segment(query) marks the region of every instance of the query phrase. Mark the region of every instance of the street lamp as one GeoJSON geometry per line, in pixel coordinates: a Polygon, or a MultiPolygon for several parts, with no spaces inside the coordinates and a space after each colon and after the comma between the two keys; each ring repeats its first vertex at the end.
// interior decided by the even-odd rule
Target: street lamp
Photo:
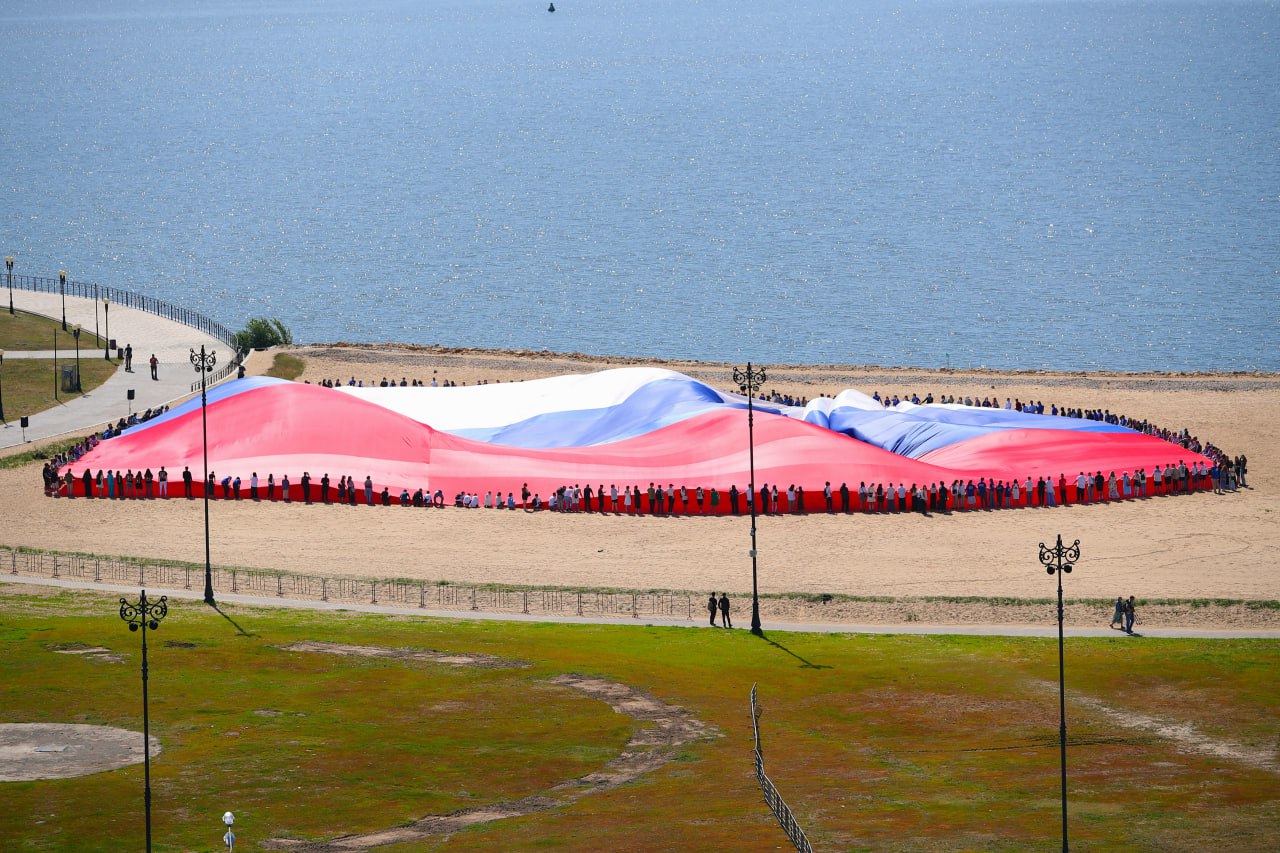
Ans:
{"type": "Polygon", "coordinates": [[[146,635],[147,630],[157,630],[160,621],[167,615],[167,596],[163,596],[157,601],[149,601],[143,589],[140,598],[137,602],[131,602],[124,598],[120,599],[120,616],[129,626],[130,631],[142,630],[142,679],[144,734],[144,798],[146,829],[146,850],[150,853],[152,846],[151,821],[151,792],[149,778],[149,762],[150,756],[148,702],[148,669],[146,635]]]}
{"type": "Polygon", "coordinates": [[[1058,609],[1060,713],[1061,796],[1062,826],[1062,853],[1068,852],[1066,753],[1065,686],[1064,664],[1062,575],[1071,572],[1075,563],[1080,559],[1080,543],[1078,539],[1070,546],[1064,546],[1059,533],[1055,547],[1050,548],[1040,542],[1039,559],[1050,575],[1057,574],[1058,609]]]}
{"type": "Polygon", "coordinates": [[[12,281],[12,271],[15,259],[12,255],[5,258],[5,263],[7,271],[7,277],[9,293],[9,312],[12,316],[14,313],[12,281]]]}
{"type": "Polygon", "coordinates": [[[104,347],[104,359],[110,361],[109,312],[109,300],[104,298],[103,302],[105,330],[104,347]]]}
{"type": "Polygon", "coordinates": [[[72,331],[76,346],[76,376],[75,389],[77,393],[82,393],[82,388],[80,376],[79,351],[79,340],[82,329],[80,325],[74,325],[72,331]]]}
{"type": "Polygon", "coordinates": [[[751,540],[752,578],[753,584],[751,633],[763,637],[759,612],[757,573],[757,515],[754,473],[753,398],[767,378],[764,369],[755,370],[749,362],[744,371],[734,367],[733,379],[747,397],[748,407],[749,453],[750,478],[749,491],[749,506],[751,513],[751,540]]]}
{"type": "Polygon", "coordinates": [[[62,308],[62,328],[64,332],[67,331],[67,327],[65,305],[65,292],[66,278],[67,274],[65,270],[60,270],[59,273],[62,308]]]}
{"type": "Polygon", "coordinates": [[[192,347],[190,351],[190,361],[194,368],[200,375],[201,386],[202,434],[204,461],[204,509],[206,557],[204,602],[211,606],[215,606],[211,571],[210,548],[209,505],[207,430],[207,411],[206,378],[208,373],[212,371],[216,361],[216,352],[207,352],[203,344],[198,354],[192,347]]]}

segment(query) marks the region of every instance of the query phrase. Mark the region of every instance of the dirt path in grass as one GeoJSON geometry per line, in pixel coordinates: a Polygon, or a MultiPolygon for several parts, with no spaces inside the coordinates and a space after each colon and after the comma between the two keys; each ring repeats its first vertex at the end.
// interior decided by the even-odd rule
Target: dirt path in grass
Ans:
{"type": "MultiPolygon", "coordinates": [[[[1144,732],[1173,743],[1179,751],[1195,755],[1208,755],[1257,769],[1280,774],[1280,764],[1275,753],[1215,739],[1201,732],[1192,723],[1155,717],[1113,707],[1095,698],[1072,692],[1068,694],[1069,702],[1103,717],[1111,724],[1127,729],[1144,732]]],[[[1057,694],[1058,685],[1050,682],[1038,682],[1037,686],[1047,693],[1057,694]]]]}
{"type": "MultiPolygon", "coordinates": [[[[306,842],[289,839],[271,839],[263,844],[268,849],[317,852],[363,850],[389,844],[404,843],[432,836],[447,835],[473,825],[535,813],[570,804],[594,792],[616,788],[667,764],[683,746],[716,732],[685,709],[670,705],[644,692],[622,684],[584,675],[562,674],[547,680],[606,703],[617,713],[629,716],[639,724],[618,756],[596,772],[557,784],[541,793],[515,800],[500,802],[443,815],[429,815],[407,825],[364,834],[344,836],[325,842],[306,842]]],[[[456,666],[523,667],[529,664],[481,655],[448,654],[426,650],[399,649],[312,642],[289,645],[291,651],[429,661],[456,666]]]]}

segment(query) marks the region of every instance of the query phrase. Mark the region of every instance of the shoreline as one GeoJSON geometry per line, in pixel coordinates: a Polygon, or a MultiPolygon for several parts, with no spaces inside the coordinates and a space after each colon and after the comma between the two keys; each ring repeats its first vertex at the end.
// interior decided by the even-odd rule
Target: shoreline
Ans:
{"type": "MultiPolygon", "coordinates": [[[[1030,369],[982,367],[900,366],[830,362],[798,363],[757,362],[754,366],[791,372],[798,371],[844,372],[856,375],[870,373],[893,375],[900,373],[947,376],[1007,376],[1021,378],[1054,377],[1076,379],[1100,378],[1105,379],[1133,378],[1182,379],[1244,378],[1280,382],[1280,371],[1246,370],[1162,371],[1130,371],[1107,369],[1086,370],[1030,369]]],[[[443,356],[504,357],[519,360],[565,361],[616,366],[660,365],[688,365],[704,368],[722,368],[728,370],[741,364],[733,362],[651,357],[631,357],[619,355],[520,349],[491,349],[472,347],[454,347],[437,344],[425,345],[391,342],[369,343],[338,341],[329,343],[297,343],[264,351],[268,353],[303,351],[352,351],[394,354],[398,353],[443,356]]]]}

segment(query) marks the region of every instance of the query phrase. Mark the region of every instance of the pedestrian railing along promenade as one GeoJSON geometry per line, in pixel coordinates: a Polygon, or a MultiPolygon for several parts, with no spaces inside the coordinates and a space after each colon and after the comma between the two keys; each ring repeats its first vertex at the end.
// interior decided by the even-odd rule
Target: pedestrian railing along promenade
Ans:
{"type": "Polygon", "coordinates": [[[806,835],[776,788],[765,772],[760,743],[759,720],[761,710],[756,703],[756,685],[753,684],[750,694],[750,706],[753,724],[754,740],[754,761],[755,773],[762,790],[765,801],[798,853],[813,853],[813,849],[806,835]]]}
{"type": "MultiPolygon", "coordinates": [[[[476,611],[560,616],[693,619],[695,602],[690,594],[674,592],[604,592],[592,590],[473,586],[424,581],[360,579],[306,575],[260,570],[213,567],[211,575],[215,592],[316,601],[466,612],[476,611]]],[[[203,590],[203,567],[196,566],[37,551],[0,547],[0,572],[12,576],[33,576],[157,588],[203,590]]]]}
{"type": "Polygon", "coordinates": [[[107,300],[110,304],[127,307],[151,313],[196,329],[228,345],[234,351],[237,346],[234,333],[223,325],[199,313],[156,298],[124,289],[83,282],[54,278],[11,274],[0,280],[6,287],[11,286],[15,289],[92,299],[97,303],[107,300]]]}

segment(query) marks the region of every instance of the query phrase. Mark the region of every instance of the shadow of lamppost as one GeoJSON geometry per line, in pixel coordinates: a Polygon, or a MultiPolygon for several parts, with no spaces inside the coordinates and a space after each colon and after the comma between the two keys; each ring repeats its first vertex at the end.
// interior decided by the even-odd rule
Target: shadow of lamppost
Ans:
{"type": "Polygon", "coordinates": [[[749,455],[749,498],[748,502],[751,518],[751,538],[752,580],[753,584],[751,632],[759,637],[763,635],[759,612],[757,566],[757,510],[755,498],[753,416],[753,398],[767,378],[764,369],[754,369],[749,362],[744,369],[733,368],[733,380],[747,397],[748,409],[749,455]]]}
{"type": "Polygon", "coordinates": [[[131,602],[124,598],[120,599],[120,616],[129,626],[130,631],[142,630],[142,664],[141,668],[143,703],[144,737],[144,800],[146,831],[146,850],[150,853],[152,846],[151,819],[151,793],[149,775],[150,751],[148,701],[148,667],[146,634],[148,630],[155,631],[167,614],[167,596],[162,596],[158,601],[149,601],[143,589],[138,602],[131,602]]]}
{"type": "Polygon", "coordinates": [[[207,352],[203,344],[198,354],[194,349],[190,349],[190,361],[196,372],[200,374],[201,387],[202,437],[204,468],[204,494],[205,546],[206,553],[204,602],[211,606],[215,606],[215,601],[212,582],[210,549],[209,494],[208,479],[209,475],[207,433],[207,374],[212,371],[216,362],[216,352],[207,352]]]}
{"type": "Polygon", "coordinates": [[[4,349],[0,349],[0,422],[3,422],[7,427],[7,419],[4,414],[3,397],[3,386],[2,382],[4,349]]]}
{"type": "Polygon", "coordinates": [[[1049,575],[1057,574],[1057,610],[1059,649],[1060,727],[1061,806],[1062,822],[1062,853],[1068,852],[1066,752],[1065,683],[1063,625],[1064,617],[1062,575],[1071,572],[1080,555],[1080,542],[1077,538],[1071,546],[1064,546],[1061,535],[1057,536],[1056,546],[1050,548],[1041,542],[1039,546],[1039,559],[1049,575]]]}

